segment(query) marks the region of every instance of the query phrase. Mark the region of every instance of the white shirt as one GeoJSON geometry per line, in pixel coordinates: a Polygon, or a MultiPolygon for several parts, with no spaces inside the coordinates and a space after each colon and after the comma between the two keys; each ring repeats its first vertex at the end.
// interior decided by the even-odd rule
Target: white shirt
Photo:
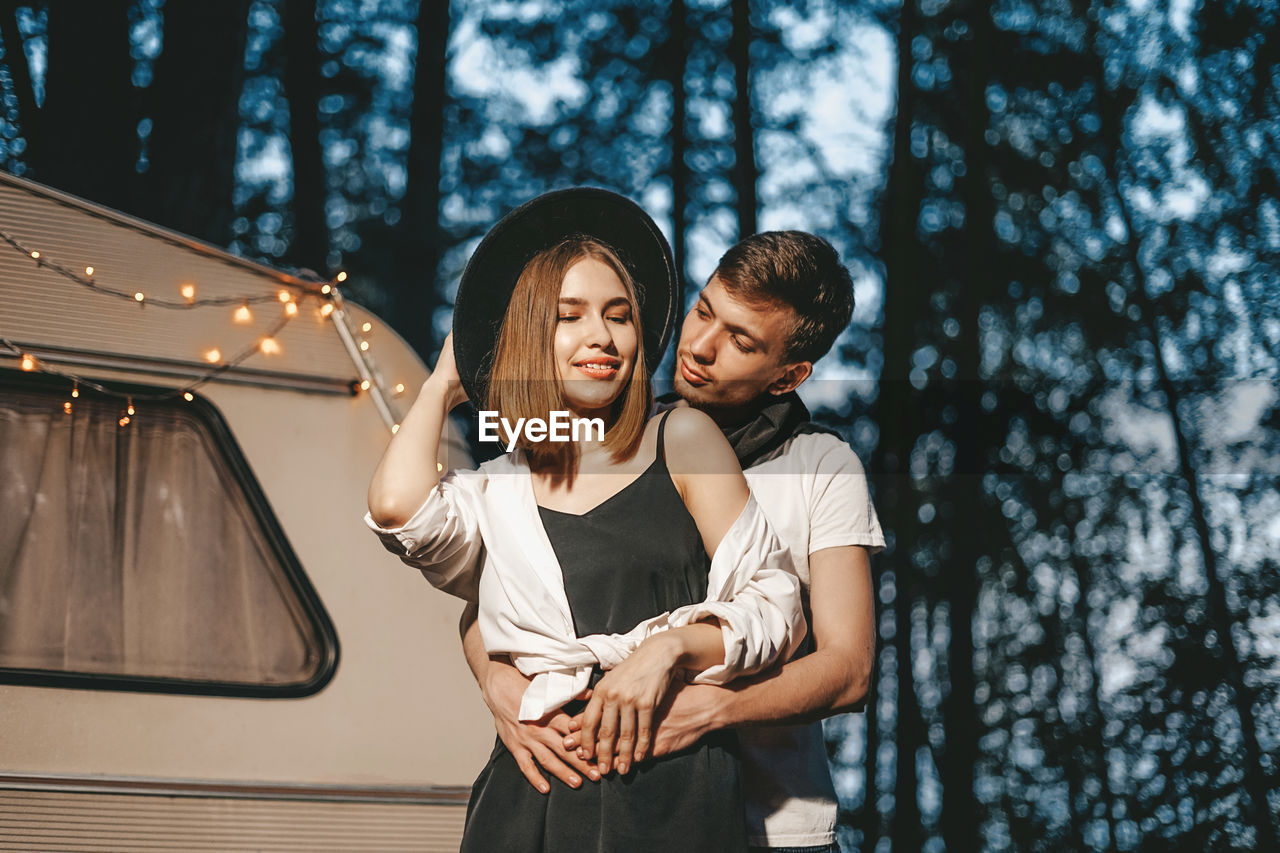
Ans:
{"type": "MultiPolygon", "coordinates": [[[[840,438],[826,434],[798,435],[744,472],[757,501],[791,551],[807,599],[809,588],[809,555],[828,548],[852,545],[867,547],[873,554],[884,547],[884,539],[868,488],[866,474],[856,454],[840,438]]],[[[821,724],[816,722],[808,725],[751,727],[738,729],[742,746],[749,843],[762,846],[818,846],[833,842],[838,807],[831,779],[821,724]]]]}
{"type": "Polygon", "coordinates": [[[717,548],[710,567],[707,599],[646,620],[626,634],[575,636],[561,569],[540,520],[525,455],[520,450],[485,463],[478,471],[449,471],[404,526],[383,529],[368,515],[364,518],[389,550],[420,571],[435,585],[463,597],[474,597],[476,569],[483,563],[478,582],[478,624],[487,652],[508,655],[524,674],[534,677],[522,700],[520,720],[538,719],[569,701],[587,687],[593,666],[610,669],[622,661],[649,635],[711,616],[719,620],[725,649],[724,662],[699,673],[694,682],[722,684],[740,675],[758,671],[794,652],[806,633],[799,586],[788,551],[752,497],[717,548]]]}

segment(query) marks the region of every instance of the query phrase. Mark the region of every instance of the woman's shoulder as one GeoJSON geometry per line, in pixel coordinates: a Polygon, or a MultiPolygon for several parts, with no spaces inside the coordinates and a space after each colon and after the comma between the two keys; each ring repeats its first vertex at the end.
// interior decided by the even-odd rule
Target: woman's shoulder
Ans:
{"type": "Polygon", "coordinates": [[[686,405],[674,407],[656,415],[650,420],[650,424],[662,426],[669,441],[673,438],[691,440],[709,436],[724,436],[711,417],[701,410],[686,405]]]}
{"type": "Polygon", "coordinates": [[[731,447],[720,429],[709,415],[695,408],[685,406],[672,409],[654,419],[665,418],[663,428],[664,448],[669,468],[675,473],[699,471],[709,473],[718,472],[727,467],[737,468],[737,462],[731,447]]]}

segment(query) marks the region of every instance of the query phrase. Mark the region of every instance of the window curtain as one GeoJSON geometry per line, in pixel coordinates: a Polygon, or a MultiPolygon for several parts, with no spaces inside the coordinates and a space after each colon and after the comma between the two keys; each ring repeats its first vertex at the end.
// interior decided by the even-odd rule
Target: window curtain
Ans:
{"type": "Polygon", "coordinates": [[[189,405],[143,405],[124,427],[120,401],[75,399],[70,414],[63,411],[66,392],[3,390],[0,396],[0,667],[270,685],[306,682],[320,666],[321,641],[214,437],[189,405]]]}

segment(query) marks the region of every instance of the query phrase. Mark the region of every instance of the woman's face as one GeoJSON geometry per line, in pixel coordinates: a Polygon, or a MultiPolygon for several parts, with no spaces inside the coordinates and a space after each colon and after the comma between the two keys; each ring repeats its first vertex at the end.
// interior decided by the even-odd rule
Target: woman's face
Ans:
{"type": "Polygon", "coordinates": [[[588,257],[575,262],[566,272],[561,286],[553,346],[557,373],[563,388],[567,407],[578,417],[608,417],[609,408],[625,389],[634,369],[637,346],[637,328],[624,285],[615,272],[604,262],[588,257]]]}

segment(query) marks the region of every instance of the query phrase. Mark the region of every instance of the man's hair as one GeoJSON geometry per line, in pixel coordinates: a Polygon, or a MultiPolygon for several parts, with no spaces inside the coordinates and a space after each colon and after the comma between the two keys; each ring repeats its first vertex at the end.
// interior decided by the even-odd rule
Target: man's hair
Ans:
{"type": "MultiPolygon", "coordinates": [[[[557,374],[554,347],[560,292],[566,272],[578,261],[590,258],[605,264],[619,277],[624,287],[636,329],[637,347],[631,378],[613,405],[614,419],[602,442],[616,462],[630,457],[638,447],[652,403],[652,392],[646,367],[640,312],[633,278],[612,248],[590,237],[574,235],[535,255],[520,273],[497,338],[484,404],[514,423],[518,417],[548,419],[551,411],[567,409],[563,385],[557,374]]],[[[536,464],[559,463],[571,471],[577,467],[573,444],[554,442],[529,442],[522,434],[516,442],[536,464]]]]}
{"type": "Polygon", "coordinates": [[[851,319],[854,302],[852,279],[833,246],[823,238],[802,231],[774,231],[755,234],[734,245],[722,257],[714,274],[734,297],[751,304],[783,304],[795,310],[796,321],[787,341],[784,357],[787,361],[816,361],[826,354],[851,319]]]}

